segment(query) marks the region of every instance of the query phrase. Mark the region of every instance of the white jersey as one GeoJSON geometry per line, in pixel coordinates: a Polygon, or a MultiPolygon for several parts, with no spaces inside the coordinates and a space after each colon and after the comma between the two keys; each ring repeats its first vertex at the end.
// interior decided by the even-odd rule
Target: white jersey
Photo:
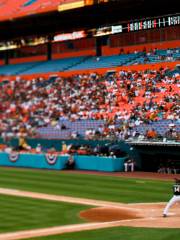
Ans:
{"type": "Polygon", "coordinates": [[[168,212],[170,207],[177,202],[180,202],[180,185],[179,181],[177,182],[173,185],[173,195],[172,197],[167,204],[163,212],[163,216],[167,216],[168,212]]]}

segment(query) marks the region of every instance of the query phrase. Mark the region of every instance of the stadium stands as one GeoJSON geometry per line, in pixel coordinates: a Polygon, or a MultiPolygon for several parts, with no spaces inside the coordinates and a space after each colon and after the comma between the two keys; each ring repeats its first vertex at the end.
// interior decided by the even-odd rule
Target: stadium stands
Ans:
{"type": "Polygon", "coordinates": [[[0,75],[18,75],[40,73],[57,72],[74,70],[72,71],[88,69],[108,68],[122,66],[127,66],[141,64],[155,63],[164,62],[169,62],[178,61],[180,58],[180,48],[175,48],[177,49],[157,50],[150,52],[146,53],[142,52],[133,53],[129,54],[124,54],[108,56],[95,57],[93,56],[86,56],[66,58],[48,61],[30,62],[31,63],[13,64],[0,66],[0,75]]]}
{"type": "Polygon", "coordinates": [[[19,136],[23,134],[34,137],[49,138],[62,138],[66,139],[71,138],[84,137],[88,139],[108,139],[112,138],[121,139],[127,139],[135,137],[153,137],[146,132],[152,130],[156,132],[155,137],[160,138],[166,137],[170,139],[178,140],[180,132],[179,105],[179,86],[180,75],[177,71],[173,76],[171,70],[162,68],[159,70],[129,71],[122,71],[102,76],[96,73],[82,74],[65,78],[63,77],[53,76],[46,81],[42,78],[33,79],[29,81],[19,77],[14,81],[6,81],[0,87],[0,128],[2,137],[6,137],[19,136]]]}
{"type": "Polygon", "coordinates": [[[128,65],[129,62],[136,59],[140,56],[140,54],[136,54],[132,53],[133,54],[125,54],[119,55],[109,56],[93,57],[89,58],[85,61],[80,64],[77,65],[70,68],[70,70],[88,69],[103,68],[111,67],[115,67],[124,65],[128,65]]]}
{"type": "Polygon", "coordinates": [[[20,17],[26,16],[27,15],[36,14],[49,11],[57,10],[58,5],[62,2],[61,1],[49,0],[22,0],[14,1],[10,0],[12,1],[1,1],[0,4],[0,10],[1,14],[0,15],[0,21],[5,20],[20,17]]]}
{"type": "Polygon", "coordinates": [[[58,6],[62,4],[71,3],[75,1],[73,0],[58,0],[60,1],[54,0],[24,0],[12,1],[14,0],[7,1],[1,0],[0,3],[0,21],[22,17],[30,15],[42,13],[52,11],[56,11],[58,10],[58,6]]]}
{"type": "Polygon", "coordinates": [[[30,69],[34,68],[35,66],[39,66],[43,63],[41,62],[30,62],[28,63],[15,64],[5,65],[0,67],[0,75],[4,75],[8,76],[13,75],[17,75],[25,72],[29,70],[30,69]]]}
{"type": "Polygon", "coordinates": [[[180,58],[180,49],[178,48],[174,49],[158,50],[155,50],[151,52],[145,53],[141,53],[139,57],[129,63],[129,65],[136,64],[153,63],[155,63],[169,61],[179,60],[180,58]]]}
{"type": "Polygon", "coordinates": [[[33,67],[30,69],[24,71],[20,74],[29,74],[40,73],[57,72],[64,71],[68,69],[70,69],[74,66],[78,65],[88,57],[73,57],[75,58],[70,58],[54,60],[42,62],[41,63],[40,65],[38,64],[33,67]]]}

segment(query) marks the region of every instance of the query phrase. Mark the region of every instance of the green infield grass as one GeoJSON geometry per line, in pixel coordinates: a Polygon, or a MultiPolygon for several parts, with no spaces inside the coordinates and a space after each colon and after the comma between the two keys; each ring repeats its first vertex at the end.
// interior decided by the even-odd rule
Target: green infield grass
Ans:
{"type": "Polygon", "coordinates": [[[38,228],[43,228],[63,225],[80,223],[85,222],[79,216],[79,212],[88,208],[90,206],[85,206],[74,204],[59,202],[52,201],[40,200],[29,198],[18,197],[12,196],[0,195],[0,232],[10,232],[22,230],[26,230],[38,228]]]}
{"type": "Polygon", "coordinates": [[[104,200],[111,201],[128,203],[145,202],[156,202],[167,201],[171,197],[172,193],[172,181],[134,179],[130,179],[121,177],[113,176],[108,176],[84,174],[71,173],[63,171],[35,170],[29,169],[12,168],[8,168],[0,167],[0,187],[17,189],[44,193],[62,195],[85,198],[104,200]]]}
{"type": "Polygon", "coordinates": [[[74,233],[68,233],[61,235],[50,236],[44,237],[34,238],[28,239],[31,240],[175,240],[179,239],[180,231],[180,229],[154,229],[144,228],[116,227],[114,228],[109,228],[97,230],[89,231],[85,231],[74,233]]]}

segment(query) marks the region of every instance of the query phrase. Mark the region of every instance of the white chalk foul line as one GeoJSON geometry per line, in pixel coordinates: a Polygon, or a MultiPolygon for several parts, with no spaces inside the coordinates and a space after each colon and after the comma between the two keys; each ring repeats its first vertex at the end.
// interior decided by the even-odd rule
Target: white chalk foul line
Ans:
{"type": "Polygon", "coordinates": [[[26,191],[18,190],[14,189],[0,188],[0,194],[10,195],[23,197],[27,197],[31,198],[47,200],[54,201],[66,202],[79,204],[86,205],[96,206],[103,207],[123,207],[127,207],[127,204],[112,202],[97,200],[81,198],[69,197],[68,196],[56,195],[40,193],[26,191]]]}
{"type": "Polygon", "coordinates": [[[37,237],[47,236],[65,233],[76,232],[82,231],[99,229],[106,228],[121,226],[124,223],[132,222],[142,220],[142,221],[150,219],[151,218],[146,218],[144,219],[131,219],[125,220],[115,221],[96,223],[75,224],[72,225],[60,226],[48,228],[39,229],[31,230],[27,230],[9,233],[0,234],[0,240],[17,240],[30,238],[37,237]]]}

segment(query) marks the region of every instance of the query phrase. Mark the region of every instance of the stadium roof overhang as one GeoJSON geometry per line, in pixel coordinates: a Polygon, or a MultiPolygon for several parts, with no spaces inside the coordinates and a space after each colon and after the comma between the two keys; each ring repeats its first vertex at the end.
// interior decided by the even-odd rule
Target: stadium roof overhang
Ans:
{"type": "Polygon", "coordinates": [[[88,29],[101,26],[106,24],[137,19],[141,19],[147,17],[152,17],[164,15],[177,13],[179,0],[163,1],[165,0],[119,0],[115,0],[109,2],[96,5],[88,6],[71,10],[58,12],[59,11],[50,12],[37,15],[33,15],[21,18],[13,19],[8,20],[0,22],[0,41],[14,39],[23,37],[27,36],[50,35],[59,32],[67,32],[82,29],[88,29]]]}

